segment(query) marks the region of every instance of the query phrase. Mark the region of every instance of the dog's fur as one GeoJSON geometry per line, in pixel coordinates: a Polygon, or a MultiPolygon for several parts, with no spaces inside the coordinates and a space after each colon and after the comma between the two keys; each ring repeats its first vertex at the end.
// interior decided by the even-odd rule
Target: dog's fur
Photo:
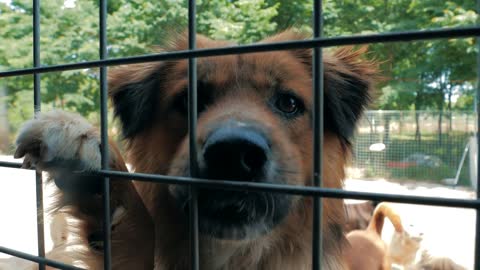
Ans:
{"type": "Polygon", "coordinates": [[[347,217],[346,215],[345,233],[355,230],[361,230],[366,229],[371,219],[376,206],[379,202],[369,201],[357,203],[346,203],[346,209],[347,217]]]}
{"type": "Polygon", "coordinates": [[[406,268],[406,269],[411,270],[466,270],[466,268],[456,263],[451,259],[447,257],[441,257],[431,256],[427,251],[423,251],[422,254],[420,261],[418,263],[411,267],[406,268]]]}
{"type": "Polygon", "coordinates": [[[404,228],[404,232],[399,232],[395,231],[392,236],[388,249],[388,255],[393,263],[399,265],[406,267],[413,265],[415,261],[417,253],[421,246],[421,243],[423,239],[423,233],[417,234],[412,234],[404,228]]]}
{"type": "MultiPolygon", "coordinates": [[[[298,185],[311,185],[312,173],[312,55],[310,49],[297,49],[289,51],[268,52],[198,58],[199,117],[196,141],[199,149],[203,147],[208,136],[216,127],[230,121],[252,124],[269,138],[272,162],[277,165],[275,176],[260,181],[298,185]],[[287,91],[303,103],[304,111],[294,117],[285,117],[273,108],[271,98],[287,91]]],[[[16,157],[25,156],[24,166],[35,165],[37,169],[47,171],[60,189],[54,214],[61,210],[80,221],[68,228],[77,235],[52,252],[53,257],[93,269],[100,269],[102,264],[101,242],[102,218],[102,178],[71,175],[70,171],[90,171],[100,169],[99,135],[97,130],[78,115],[59,111],[37,114],[37,118],[26,123],[18,135],[16,157]],[[69,244],[82,246],[82,250],[68,249],[69,244]]],[[[109,89],[116,115],[121,123],[126,143],[126,159],[136,172],[188,176],[188,128],[186,115],[178,112],[187,84],[187,60],[174,60],[157,63],[135,64],[114,69],[109,72],[109,89]]],[[[112,243],[113,269],[188,269],[190,261],[188,217],[182,207],[189,199],[177,203],[187,189],[180,186],[111,179],[111,205],[113,210],[112,243]]],[[[312,199],[278,194],[265,198],[275,202],[264,212],[277,218],[261,217],[270,221],[224,231],[206,227],[200,238],[200,269],[311,269],[312,199]]],[[[344,175],[344,166],[350,151],[349,141],[356,123],[369,99],[373,81],[376,75],[376,64],[362,59],[365,49],[342,48],[324,55],[325,115],[323,186],[331,188],[341,188],[344,175]]],[[[342,200],[324,199],[323,223],[324,251],[322,255],[323,270],[347,269],[341,254],[346,242],[342,229],[345,220],[342,200]]],[[[109,168],[121,171],[127,171],[124,161],[114,143],[110,142],[109,168]]],[[[293,31],[286,31],[261,42],[276,42],[304,38],[293,31]]],[[[197,41],[197,48],[223,47],[232,43],[214,41],[199,35],[197,41]]],[[[187,37],[183,34],[164,50],[182,50],[187,48],[187,37]]],[[[213,195],[237,196],[244,193],[217,190],[213,195]]],[[[244,196],[261,196],[254,192],[244,196]]]]}
{"type": "Polygon", "coordinates": [[[381,237],[385,216],[389,219],[398,233],[403,233],[404,230],[399,215],[386,203],[380,203],[376,207],[372,218],[368,226],[365,230],[354,230],[347,234],[347,239],[350,245],[345,249],[346,259],[351,270],[391,270],[391,260],[388,254],[388,249],[386,244],[381,237]]]}

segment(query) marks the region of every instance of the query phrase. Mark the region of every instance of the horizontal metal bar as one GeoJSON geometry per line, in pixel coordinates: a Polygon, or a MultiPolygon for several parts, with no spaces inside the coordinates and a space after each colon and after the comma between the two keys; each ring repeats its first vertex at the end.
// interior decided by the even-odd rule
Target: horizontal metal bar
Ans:
{"type": "Polygon", "coordinates": [[[0,253],[4,253],[30,261],[47,265],[57,268],[65,270],[85,270],[82,268],[76,267],[52,260],[37,256],[32,255],[30,254],[0,246],[0,253]]]}
{"type": "MultiPolygon", "coordinates": [[[[427,197],[410,195],[378,193],[369,192],[349,191],[340,189],[324,188],[308,186],[299,186],[284,184],[256,183],[252,182],[217,180],[204,179],[176,176],[158,175],[139,173],[135,173],[107,170],[101,170],[97,172],[83,175],[110,177],[114,180],[120,179],[123,180],[132,180],[152,182],[164,184],[168,184],[189,185],[206,188],[251,191],[271,192],[295,195],[312,196],[318,196],[332,198],[343,198],[365,200],[376,200],[402,203],[426,205],[467,208],[480,208],[480,199],[461,199],[434,197],[427,197]]],[[[4,167],[19,168],[22,164],[9,162],[0,162],[0,167],[4,167]]]]}
{"type": "Polygon", "coordinates": [[[0,78],[40,73],[90,68],[147,62],[181,59],[196,57],[203,57],[232,54],[239,54],[270,51],[274,51],[301,48],[327,47],[356,44],[379,43],[423,40],[430,39],[453,38],[460,38],[471,37],[480,35],[480,27],[469,27],[467,28],[449,28],[419,31],[411,31],[363,35],[343,36],[339,37],[321,38],[317,38],[306,40],[280,42],[272,43],[256,44],[218,48],[202,49],[191,51],[187,50],[145,55],[133,57],[89,61],[77,63],[30,68],[0,72],[0,78]]]}
{"type": "Polygon", "coordinates": [[[299,186],[283,184],[258,183],[237,181],[217,180],[172,176],[144,174],[140,173],[131,173],[116,171],[99,171],[95,174],[106,176],[123,178],[124,179],[134,179],[138,181],[144,181],[160,183],[198,186],[199,187],[221,189],[226,189],[246,191],[257,191],[283,193],[294,195],[317,196],[332,198],[341,198],[388,201],[393,202],[443,206],[452,207],[475,208],[480,208],[480,200],[468,199],[456,199],[436,197],[428,197],[404,195],[366,192],[348,191],[340,189],[324,188],[308,186],[299,186]]]}
{"type": "Polygon", "coordinates": [[[0,161],[0,167],[15,168],[21,168],[22,164],[23,163],[14,162],[10,162],[0,161]]]}

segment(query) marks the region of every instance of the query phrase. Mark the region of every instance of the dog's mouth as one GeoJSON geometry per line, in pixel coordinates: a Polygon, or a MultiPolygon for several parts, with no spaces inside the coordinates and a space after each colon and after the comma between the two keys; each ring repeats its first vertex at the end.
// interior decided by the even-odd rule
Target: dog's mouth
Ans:
{"type": "MultiPolygon", "coordinates": [[[[288,166],[278,158],[278,152],[286,152],[278,150],[279,146],[273,142],[272,138],[258,125],[239,121],[229,120],[216,126],[208,132],[200,146],[197,158],[199,170],[199,177],[213,181],[220,180],[272,183],[285,183],[288,178],[299,177],[294,173],[286,174],[288,166]]],[[[222,239],[244,239],[251,238],[268,233],[287,216],[291,202],[291,196],[278,193],[237,191],[205,188],[197,188],[198,201],[199,229],[202,234],[222,239]]],[[[169,186],[171,194],[185,214],[188,214],[190,197],[187,186],[169,186]]],[[[184,157],[186,155],[180,155],[174,161],[170,175],[188,175],[189,164],[184,157]]]]}
{"type": "MultiPolygon", "coordinates": [[[[201,234],[210,236],[221,239],[230,239],[235,240],[253,238],[267,233],[270,231],[286,217],[290,207],[290,199],[288,195],[257,192],[228,191],[209,189],[197,189],[198,199],[199,229],[201,234]]],[[[189,211],[189,199],[188,188],[177,188],[174,196],[184,214],[188,215],[189,211]]]]}

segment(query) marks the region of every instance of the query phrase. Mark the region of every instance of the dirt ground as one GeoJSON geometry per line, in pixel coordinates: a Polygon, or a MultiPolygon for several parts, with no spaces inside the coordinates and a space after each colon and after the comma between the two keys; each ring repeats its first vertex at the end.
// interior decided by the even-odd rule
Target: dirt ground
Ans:
{"type": "MultiPolygon", "coordinates": [[[[474,242],[475,232],[475,212],[471,210],[452,208],[398,204],[393,205],[402,218],[404,223],[412,234],[423,233],[422,249],[426,249],[433,255],[447,256],[468,269],[473,269],[474,242]]],[[[32,254],[37,254],[35,184],[33,171],[0,168],[0,212],[2,216],[0,223],[0,245],[32,254]]],[[[423,184],[417,186],[394,183],[383,180],[368,181],[364,180],[346,180],[345,185],[346,189],[351,190],[406,194],[426,196],[437,196],[453,198],[475,198],[475,193],[471,190],[450,188],[441,186],[423,184]]],[[[386,242],[389,242],[393,229],[390,224],[386,221],[383,236],[386,242]]],[[[46,246],[47,250],[52,246],[49,237],[49,229],[46,225],[46,246]]],[[[12,157],[0,156],[1,161],[13,161],[12,157]]],[[[5,258],[9,256],[0,253],[0,258],[5,258]]],[[[49,199],[45,196],[46,205],[49,199]]]]}

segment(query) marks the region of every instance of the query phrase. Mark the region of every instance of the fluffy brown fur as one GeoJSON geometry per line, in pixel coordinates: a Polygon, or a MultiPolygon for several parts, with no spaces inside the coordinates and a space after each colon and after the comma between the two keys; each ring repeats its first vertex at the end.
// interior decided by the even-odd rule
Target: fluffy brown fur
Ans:
{"type": "MultiPolygon", "coordinates": [[[[263,181],[296,185],[312,185],[312,102],[311,49],[198,58],[199,112],[197,138],[198,149],[202,148],[215,126],[230,121],[256,124],[268,138],[272,149],[271,155],[278,166],[277,178],[263,181]],[[270,99],[283,91],[289,91],[304,103],[304,111],[294,117],[284,117],[273,108],[270,99]]],[[[109,71],[109,88],[116,115],[121,122],[126,143],[126,159],[136,172],[188,176],[188,132],[186,116],[178,112],[178,98],[185,94],[187,86],[187,60],[180,60],[124,66],[109,71]]],[[[76,261],[93,269],[98,269],[102,255],[98,248],[101,231],[101,179],[92,177],[74,177],[69,170],[94,170],[100,167],[98,131],[76,115],[56,111],[39,115],[36,119],[26,123],[18,138],[16,157],[26,156],[26,165],[34,164],[38,169],[48,171],[61,191],[58,196],[56,211],[67,212],[81,222],[69,229],[77,231],[79,242],[86,244],[83,250],[61,250],[68,253],[68,262],[76,261]]],[[[113,269],[188,269],[190,260],[188,219],[171,195],[183,191],[179,186],[112,179],[111,190],[114,225],[112,231],[113,269]]],[[[288,197],[290,201],[286,216],[275,226],[267,226],[264,232],[251,234],[247,229],[245,238],[234,233],[229,240],[207,234],[200,234],[200,269],[311,269],[312,198],[288,197]]],[[[324,55],[325,85],[325,117],[323,186],[331,188],[341,188],[344,177],[344,166],[350,150],[349,139],[356,123],[369,99],[369,94],[376,72],[376,64],[362,59],[365,49],[342,48],[324,55]]],[[[342,229],[345,220],[342,200],[325,199],[323,217],[324,238],[323,269],[331,270],[346,269],[341,251],[346,243],[342,229]]],[[[114,170],[127,171],[123,158],[111,141],[110,165],[114,170]]],[[[232,44],[197,36],[197,48],[219,47],[232,44]]],[[[291,30],[262,41],[273,42],[304,38],[291,30]]],[[[180,36],[166,50],[183,50],[187,48],[187,36],[180,36]]]]}
{"type": "Polygon", "coordinates": [[[392,223],[396,232],[403,233],[403,227],[400,218],[387,203],[380,203],[375,209],[373,216],[368,226],[365,230],[354,230],[347,234],[347,239],[349,243],[349,248],[345,249],[346,259],[351,270],[391,270],[391,261],[388,255],[388,251],[386,243],[382,240],[381,235],[385,217],[387,217],[392,223]]]}

